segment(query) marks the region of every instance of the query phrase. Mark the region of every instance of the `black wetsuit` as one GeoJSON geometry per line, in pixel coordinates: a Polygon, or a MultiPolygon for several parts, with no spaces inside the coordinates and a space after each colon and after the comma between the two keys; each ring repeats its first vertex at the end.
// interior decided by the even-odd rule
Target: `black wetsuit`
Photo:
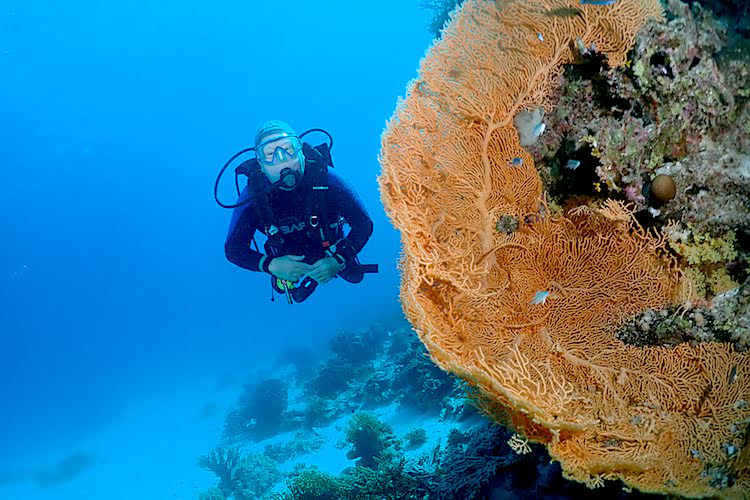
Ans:
{"type": "MultiPolygon", "coordinates": [[[[338,274],[345,280],[355,282],[362,280],[361,273],[357,273],[357,256],[371,236],[373,229],[373,223],[356,193],[347,181],[329,169],[328,174],[328,190],[325,203],[328,223],[332,229],[329,239],[331,244],[336,244],[336,252],[346,260],[346,267],[338,274]],[[344,223],[350,227],[348,233],[344,235],[344,223]]],[[[273,246],[270,239],[263,245],[269,257],[289,255],[305,255],[304,262],[311,264],[324,257],[325,253],[321,238],[310,234],[306,211],[306,201],[311,188],[310,180],[303,175],[300,186],[291,191],[275,190],[268,197],[270,207],[274,215],[274,224],[278,229],[278,233],[273,239],[273,246]]],[[[252,201],[248,204],[235,208],[225,244],[225,252],[228,260],[239,266],[252,271],[260,271],[259,264],[263,255],[250,246],[256,231],[264,232],[252,201]]],[[[241,193],[238,203],[251,198],[247,186],[241,193]]],[[[311,231],[317,235],[320,231],[311,231]]]]}

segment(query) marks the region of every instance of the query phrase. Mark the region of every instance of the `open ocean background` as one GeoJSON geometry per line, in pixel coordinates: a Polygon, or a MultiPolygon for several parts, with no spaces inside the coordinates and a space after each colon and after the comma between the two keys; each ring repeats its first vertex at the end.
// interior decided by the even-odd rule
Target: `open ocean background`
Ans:
{"type": "MultiPolygon", "coordinates": [[[[165,498],[178,477],[192,488],[212,486],[216,480],[195,465],[197,454],[207,452],[218,440],[215,430],[202,427],[192,408],[202,405],[221,376],[257,367],[291,345],[323,350],[338,329],[355,329],[399,317],[397,263],[400,239],[385,217],[376,184],[381,132],[433,38],[427,29],[431,13],[408,1],[349,2],[165,1],[0,1],[0,380],[0,499],[165,498]],[[215,205],[211,191],[220,166],[234,153],[251,145],[256,125],[272,117],[286,120],[300,132],[322,126],[334,136],[335,169],[354,185],[375,223],[374,235],[361,255],[363,262],[378,262],[381,272],[354,286],[339,280],[320,288],[306,303],[290,306],[280,297],[272,304],[267,276],[239,269],[225,260],[223,246],[231,212],[215,205]],[[81,467],[55,476],[70,457],[83,457],[81,467]],[[171,463],[175,469],[171,474],[152,472],[171,463]]],[[[231,174],[221,187],[225,202],[233,198],[231,174]]]]}

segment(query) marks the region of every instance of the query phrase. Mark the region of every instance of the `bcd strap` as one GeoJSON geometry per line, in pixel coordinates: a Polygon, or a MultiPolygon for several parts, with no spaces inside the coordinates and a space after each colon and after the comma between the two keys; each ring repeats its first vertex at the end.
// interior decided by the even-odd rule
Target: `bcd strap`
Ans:
{"type": "Polygon", "coordinates": [[[242,163],[234,170],[238,173],[247,176],[247,187],[250,195],[250,199],[254,201],[253,206],[256,216],[260,223],[265,227],[273,224],[273,216],[268,199],[268,194],[265,188],[265,176],[261,170],[257,159],[253,158],[242,163]]]}
{"type": "MultiPolygon", "coordinates": [[[[305,157],[305,172],[304,176],[309,184],[309,192],[305,198],[306,230],[307,237],[312,241],[321,244],[324,250],[328,250],[334,243],[333,239],[336,234],[329,221],[326,202],[329,189],[328,168],[333,166],[329,148],[327,143],[312,147],[309,143],[303,143],[303,153],[305,157]]],[[[277,246],[279,235],[276,220],[270,206],[267,189],[267,180],[261,169],[257,159],[250,159],[239,166],[236,171],[243,169],[242,173],[248,176],[248,187],[254,200],[258,200],[255,206],[256,217],[265,231],[271,247],[277,246]]],[[[377,272],[376,267],[365,266],[364,273],[377,272]]]]}
{"type": "Polygon", "coordinates": [[[310,175],[311,190],[306,199],[305,210],[307,217],[308,237],[315,241],[319,240],[326,249],[331,243],[329,237],[331,229],[329,225],[326,202],[327,194],[329,189],[328,180],[328,167],[332,165],[331,159],[327,144],[323,144],[317,147],[313,147],[303,142],[303,153],[305,157],[305,176],[310,175]]]}
{"type": "MultiPolygon", "coordinates": [[[[305,177],[309,177],[312,188],[310,193],[306,198],[305,206],[307,218],[306,225],[313,228],[318,232],[321,228],[329,232],[325,199],[328,188],[328,167],[334,167],[327,142],[314,147],[307,143],[303,143],[303,153],[305,157],[305,177]]],[[[261,169],[257,159],[253,158],[244,162],[236,168],[236,172],[246,175],[248,179],[247,184],[253,200],[258,200],[254,205],[256,216],[268,237],[272,240],[278,233],[278,229],[274,215],[271,209],[266,188],[267,180],[261,169]]],[[[328,233],[314,235],[316,240],[327,241],[328,233]]]]}

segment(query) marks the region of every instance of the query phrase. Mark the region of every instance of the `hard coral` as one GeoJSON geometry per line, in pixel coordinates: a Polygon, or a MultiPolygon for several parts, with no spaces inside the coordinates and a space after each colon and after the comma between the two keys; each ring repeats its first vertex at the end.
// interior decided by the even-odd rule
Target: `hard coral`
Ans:
{"type": "MultiPolygon", "coordinates": [[[[199,466],[217,475],[220,480],[217,488],[225,498],[232,496],[235,500],[254,500],[259,498],[281,479],[281,474],[277,469],[278,464],[273,460],[263,455],[251,453],[243,457],[236,448],[217,448],[208,454],[200,457],[198,461],[199,466]]],[[[206,492],[205,497],[210,498],[215,495],[215,491],[211,492],[206,492]]]]}
{"type": "Polygon", "coordinates": [[[288,491],[277,497],[282,500],[340,500],[342,497],[341,487],[337,478],[331,474],[325,473],[315,468],[305,468],[301,466],[296,468],[288,480],[288,491]]]}
{"type": "Polygon", "coordinates": [[[355,413],[348,422],[345,432],[345,440],[352,446],[346,457],[352,459],[357,459],[356,464],[362,467],[377,468],[377,459],[390,446],[395,442],[391,427],[372,413],[359,411],[355,413]]]}
{"type": "Polygon", "coordinates": [[[707,140],[702,143],[702,151],[694,155],[675,161],[665,163],[657,172],[671,175],[679,187],[675,198],[662,208],[661,219],[666,220],[678,220],[692,225],[698,233],[719,234],[730,230],[750,232],[750,208],[747,203],[750,198],[750,150],[745,153],[737,152],[731,144],[717,143],[707,140]]]}
{"type": "Polygon", "coordinates": [[[485,498],[489,496],[491,482],[501,470],[523,459],[508,446],[507,442],[512,433],[502,426],[494,425],[487,425],[472,430],[464,436],[454,435],[452,440],[454,445],[449,447],[441,457],[436,476],[435,492],[437,498],[447,498],[451,497],[464,499],[485,498]]]}
{"type": "Polygon", "coordinates": [[[224,425],[224,438],[229,440],[243,437],[258,440],[265,438],[275,433],[281,428],[288,405],[288,385],[280,379],[270,378],[246,384],[235,405],[228,413],[224,425]]]}
{"type": "Polygon", "coordinates": [[[548,130],[531,150],[537,160],[544,160],[540,166],[542,178],[554,197],[586,194],[596,197],[610,196],[631,203],[635,209],[660,208],[658,222],[663,223],[668,218],[711,225],[718,221],[726,228],[744,226],[750,218],[746,201],[750,193],[750,180],[744,158],[750,154],[750,111],[748,104],[750,81],[750,52],[736,44],[726,48],[726,28],[696,2],[690,7],[678,1],[670,0],[670,21],[650,21],[639,35],[625,67],[612,67],[589,51],[574,65],[568,66],[552,95],[558,101],[553,112],[548,113],[548,130]],[[662,202],[649,197],[654,177],[664,174],[674,179],[677,197],[662,208],[662,202]],[[573,170],[564,167],[571,158],[581,165],[573,170]]]}

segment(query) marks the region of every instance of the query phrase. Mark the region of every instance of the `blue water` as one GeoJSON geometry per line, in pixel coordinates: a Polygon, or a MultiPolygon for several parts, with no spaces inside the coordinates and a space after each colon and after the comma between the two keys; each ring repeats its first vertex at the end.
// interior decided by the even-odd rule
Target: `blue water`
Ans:
{"type": "MultiPolygon", "coordinates": [[[[337,329],[365,327],[374,319],[398,315],[398,237],[383,212],[376,183],[381,132],[431,40],[427,29],[430,13],[419,9],[416,1],[340,2],[175,1],[129,0],[125,2],[24,0],[0,2],[0,369],[0,471],[31,464],[51,450],[69,447],[128,418],[127,409],[137,402],[237,366],[250,366],[291,345],[321,346],[337,329]],[[215,205],[211,192],[218,169],[231,154],[250,145],[256,125],[272,117],[286,120],[299,131],[323,126],[335,136],[334,154],[337,171],[349,179],[362,198],[375,224],[375,233],[362,254],[363,260],[380,264],[381,273],[356,286],[337,280],[319,289],[308,302],[289,306],[282,300],[270,303],[268,279],[227,263],[222,250],[230,212],[215,205]]],[[[221,192],[231,198],[233,186],[228,181],[221,192]]]]}

